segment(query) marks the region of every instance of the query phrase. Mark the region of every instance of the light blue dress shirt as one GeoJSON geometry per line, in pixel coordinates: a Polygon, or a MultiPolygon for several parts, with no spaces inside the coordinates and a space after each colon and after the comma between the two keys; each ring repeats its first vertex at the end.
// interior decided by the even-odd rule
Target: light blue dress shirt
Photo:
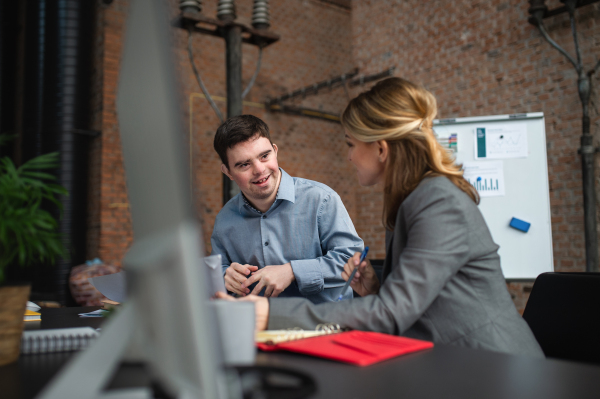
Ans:
{"type": "MultiPolygon", "coordinates": [[[[213,255],[221,254],[224,274],[231,263],[249,264],[262,268],[269,265],[282,265],[290,261],[296,280],[278,296],[283,297],[304,297],[315,303],[319,303],[336,300],[345,282],[341,276],[344,265],[353,254],[363,250],[363,241],[359,238],[347,211],[337,193],[324,184],[305,179],[292,177],[280,168],[282,175],[276,199],[268,211],[263,213],[252,207],[241,193],[232,198],[217,215],[211,240],[213,255]]],[[[344,299],[352,298],[352,289],[348,288],[344,295],[344,299]]]]}

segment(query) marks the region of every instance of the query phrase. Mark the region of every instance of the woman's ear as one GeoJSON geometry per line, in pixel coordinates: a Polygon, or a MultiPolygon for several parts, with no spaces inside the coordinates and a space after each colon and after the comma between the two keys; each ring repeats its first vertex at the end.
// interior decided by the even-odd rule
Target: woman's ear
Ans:
{"type": "Polygon", "coordinates": [[[378,146],[378,150],[379,154],[378,153],[379,160],[381,163],[385,163],[387,159],[389,150],[388,142],[384,140],[380,140],[376,142],[378,146]]]}

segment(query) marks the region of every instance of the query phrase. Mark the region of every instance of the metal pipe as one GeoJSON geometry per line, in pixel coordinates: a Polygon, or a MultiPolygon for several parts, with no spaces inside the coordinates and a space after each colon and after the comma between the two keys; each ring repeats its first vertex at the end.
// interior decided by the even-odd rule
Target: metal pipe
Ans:
{"type": "Polygon", "coordinates": [[[301,88],[289,93],[282,95],[267,102],[267,106],[275,105],[279,103],[293,98],[300,97],[304,98],[308,95],[316,95],[319,89],[327,87],[330,89],[343,84],[347,79],[351,79],[358,74],[358,70],[356,68],[355,70],[345,74],[301,88]]]}
{"type": "Polygon", "coordinates": [[[584,228],[585,234],[586,272],[597,272],[599,268],[597,223],[596,218],[597,209],[595,188],[594,155],[596,151],[593,144],[593,138],[590,132],[589,105],[591,89],[590,76],[600,66],[600,60],[590,72],[586,74],[582,63],[575,22],[575,10],[578,6],[578,0],[561,0],[565,5],[565,9],[569,14],[577,61],[549,37],[542,20],[549,14],[543,0],[530,0],[531,5],[529,12],[532,16],[530,22],[537,26],[543,37],[555,48],[569,60],[576,70],[578,75],[577,87],[582,106],[582,135],[580,140],[581,146],[578,152],[581,156],[584,209],[584,228]]]}
{"type": "Polygon", "coordinates": [[[595,149],[593,145],[593,138],[589,133],[590,121],[588,116],[583,116],[583,131],[588,133],[581,136],[581,146],[580,151],[582,163],[582,170],[584,209],[585,248],[586,252],[586,272],[598,272],[598,242],[596,216],[596,197],[595,190],[594,159],[595,149]]]}
{"type": "MultiPolygon", "coordinates": [[[[57,300],[63,304],[74,304],[69,291],[68,281],[71,268],[84,262],[87,258],[87,227],[89,146],[93,136],[79,133],[90,131],[91,113],[90,92],[94,35],[95,7],[94,3],[74,0],[61,0],[47,3],[46,24],[46,36],[42,118],[43,125],[42,148],[44,153],[60,151],[60,165],[57,171],[58,183],[68,190],[69,195],[60,199],[63,209],[59,222],[59,232],[63,235],[65,244],[70,250],[70,259],[61,259],[56,262],[53,280],[54,290],[57,294],[57,300]]],[[[55,210],[55,214],[58,220],[59,211],[55,210]]]]}
{"type": "MultiPolygon", "coordinates": [[[[226,44],[226,75],[227,97],[227,119],[242,114],[242,35],[241,37],[242,30],[240,25],[232,24],[225,28],[224,36],[226,44]]],[[[223,175],[223,204],[227,203],[232,197],[232,186],[231,182],[227,176],[223,175]]]]}

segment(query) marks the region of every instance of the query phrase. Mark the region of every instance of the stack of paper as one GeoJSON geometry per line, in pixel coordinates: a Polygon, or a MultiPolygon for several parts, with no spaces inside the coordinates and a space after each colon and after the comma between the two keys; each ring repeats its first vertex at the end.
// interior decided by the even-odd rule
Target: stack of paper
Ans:
{"type": "Polygon", "coordinates": [[[41,321],[41,313],[35,312],[28,309],[26,309],[24,316],[24,321],[41,321]]]}

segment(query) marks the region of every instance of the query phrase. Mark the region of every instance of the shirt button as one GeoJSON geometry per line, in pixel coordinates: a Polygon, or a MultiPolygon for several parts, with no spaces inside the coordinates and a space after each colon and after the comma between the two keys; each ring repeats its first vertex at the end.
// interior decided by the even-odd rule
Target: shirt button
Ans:
{"type": "Polygon", "coordinates": [[[267,241],[263,244],[266,246],[270,245],[269,244],[269,242],[267,241]]]}
{"type": "Polygon", "coordinates": [[[267,218],[267,215],[263,215],[262,218],[265,219],[267,218]]]}

